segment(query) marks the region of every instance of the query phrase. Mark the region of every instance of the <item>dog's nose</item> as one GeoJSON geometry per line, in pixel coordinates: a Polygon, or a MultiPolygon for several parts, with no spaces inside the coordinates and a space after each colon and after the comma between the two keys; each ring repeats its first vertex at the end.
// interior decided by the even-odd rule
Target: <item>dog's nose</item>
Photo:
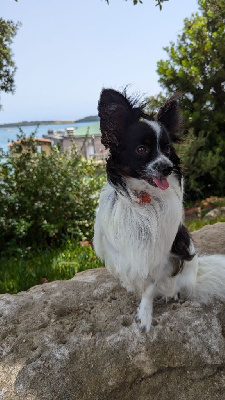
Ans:
{"type": "Polygon", "coordinates": [[[162,163],[159,163],[157,167],[158,172],[164,177],[165,177],[171,174],[173,170],[173,167],[172,166],[165,163],[166,164],[162,163]]]}

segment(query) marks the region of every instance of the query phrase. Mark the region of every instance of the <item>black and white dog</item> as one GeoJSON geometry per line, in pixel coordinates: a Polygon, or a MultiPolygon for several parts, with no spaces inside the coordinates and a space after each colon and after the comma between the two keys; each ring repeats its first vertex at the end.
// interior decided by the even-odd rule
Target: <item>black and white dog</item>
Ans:
{"type": "Polygon", "coordinates": [[[149,331],[152,321],[153,299],[159,295],[176,298],[178,293],[206,302],[213,297],[225,300],[225,256],[220,255],[199,257],[195,254],[195,250],[190,236],[183,224],[183,181],[180,161],[172,144],[177,140],[176,134],[179,122],[178,107],[177,101],[171,98],[160,110],[156,121],[144,113],[142,107],[137,107],[126,95],[111,89],[104,89],[101,94],[99,102],[99,112],[102,137],[102,142],[110,152],[107,162],[107,171],[108,183],[102,191],[95,224],[94,247],[97,254],[105,263],[108,270],[130,291],[140,292],[141,300],[136,319],[140,324],[142,330],[149,331]]]}

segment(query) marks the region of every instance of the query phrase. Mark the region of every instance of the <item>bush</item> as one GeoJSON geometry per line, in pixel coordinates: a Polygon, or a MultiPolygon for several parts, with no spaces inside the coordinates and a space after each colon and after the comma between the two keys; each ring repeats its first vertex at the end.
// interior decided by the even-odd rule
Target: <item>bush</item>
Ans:
{"type": "Polygon", "coordinates": [[[220,149],[209,149],[209,145],[207,139],[201,135],[199,137],[195,137],[191,131],[189,134],[180,144],[176,145],[177,152],[181,159],[185,185],[185,200],[188,201],[206,198],[213,194],[219,196],[223,196],[225,187],[223,180],[225,176],[224,172],[220,174],[218,172],[218,168],[221,160],[220,149]]]}
{"type": "Polygon", "coordinates": [[[0,252],[11,251],[24,246],[41,246],[60,244],[65,238],[70,237],[78,241],[91,239],[93,235],[93,226],[98,199],[98,193],[104,180],[101,168],[94,165],[93,161],[84,159],[77,151],[75,147],[69,152],[62,153],[55,146],[48,157],[45,152],[38,152],[35,143],[33,135],[28,141],[22,136],[22,142],[13,146],[14,151],[7,154],[2,154],[0,166],[0,252]],[[25,143],[27,151],[22,153],[25,143]]]}

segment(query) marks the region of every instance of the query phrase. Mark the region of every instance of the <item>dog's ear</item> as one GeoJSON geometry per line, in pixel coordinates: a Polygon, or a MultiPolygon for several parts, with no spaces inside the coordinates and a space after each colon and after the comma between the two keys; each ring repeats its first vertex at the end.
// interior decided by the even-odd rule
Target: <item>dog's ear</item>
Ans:
{"type": "Polygon", "coordinates": [[[118,146],[121,136],[126,127],[133,121],[134,117],[134,109],[131,102],[126,98],[126,96],[112,89],[104,89],[101,93],[98,105],[98,111],[100,119],[100,127],[102,134],[102,144],[107,148],[118,146]]]}
{"type": "Polygon", "coordinates": [[[167,100],[165,104],[159,109],[157,120],[164,125],[170,134],[172,140],[175,142],[179,140],[176,134],[179,130],[181,122],[178,106],[177,96],[173,96],[168,100],[167,100]]]}

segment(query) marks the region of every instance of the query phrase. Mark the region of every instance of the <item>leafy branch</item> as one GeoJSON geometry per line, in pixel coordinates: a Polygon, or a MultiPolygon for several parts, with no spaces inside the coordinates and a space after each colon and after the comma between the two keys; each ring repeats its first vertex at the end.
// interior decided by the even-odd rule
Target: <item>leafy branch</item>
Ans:
{"type": "MultiPolygon", "coordinates": [[[[162,3],[166,1],[170,1],[168,0],[155,0],[156,2],[156,6],[159,6],[160,10],[162,10],[162,3]]],[[[132,0],[134,5],[137,5],[138,3],[143,4],[143,1],[141,0],[132,0]]],[[[109,4],[109,0],[106,0],[107,4],[109,4]]],[[[16,1],[18,0],[14,0],[16,1]]],[[[128,0],[124,0],[126,1],[128,0]]]]}

